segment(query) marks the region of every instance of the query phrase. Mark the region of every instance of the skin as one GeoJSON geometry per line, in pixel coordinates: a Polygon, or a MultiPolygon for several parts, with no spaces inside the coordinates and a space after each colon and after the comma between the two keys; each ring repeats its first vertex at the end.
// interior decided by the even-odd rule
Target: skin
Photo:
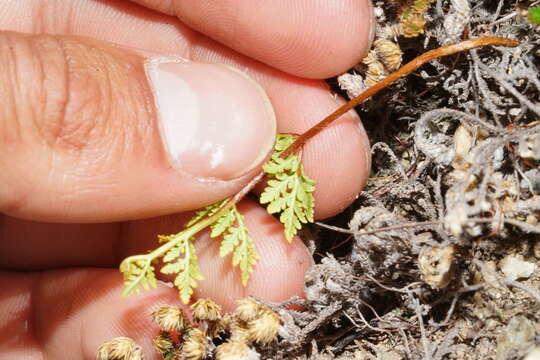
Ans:
{"type": "MultiPolygon", "coordinates": [[[[30,154],[42,154],[38,145],[43,138],[36,128],[17,121],[18,132],[33,140],[22,142],[5,136],[14,125],[4,115],[0,120],[0,159],[0,168],[5,169],[4,189],[0,191],[0,319],[0,359],[93,359],[98,345],[116,336],[130,336],[143,346],[148,359],[155,359],[150,340],[157,330],[149,322],[149,313],[163,304],[180,304],[176,291],[160,283],[157,289],[123,299],[119,297],[123,282],[116,266],[129,254],[143,253],[155,246],[156,235],[174,233],[190,214],[184,211],[206,205],[209,199],[200,199],[190,188],[174,190],[173,200],[151,200],[161,195],[158,190],[147,197],[129,187],[134,184],[119,182],[128,194],[139,194],[136,211],[115,209],[131,209],[130,197],[120,197],[116,202],[101,206],[109,196],[97,175],[90,188],[77,192],[81,179],[64,179],[66,183],[46,183],[69,171],[68,165],[55,167],[30,154]],[[47,184],[28,194],[27,183],[47,184]],[[50,197],[50,188],[60,192],[50,197]]],[[[301,133],[342,104],[344,100],[333,95],[321,79],[344,72],[362,58],[369,46],[371,32],[369,3],[363,0],[332,2],[321,0],[289,1],[218,0],[210,2],[140,0],[136,1],[44,0],[13,0],[0,3],[0,36],[7,35],[14,43],[26,41],[22,33],[30,34],[29,43],[34,43],[36,34],[46,33],[61,40],[102,49],[113,61],[136,62],[148,54],[176,54],[195,61],[225,63],[248,73],[268,94],[276,115],[278,132],[301,133]]],[[[312,264],[312,257],[298,238],[289,244],[284,240],[280,223],[249,198],[239,204],[261,258],[247,287],[242,287],[238,272],[230,267],[230,258],[220,259],[217,255],[218,244],[203,233],[196,244],[202,271],[206,278],[200,285],[195,297],[211,297],[229,310],[237,298],[252,295],[276,302],[303,293],[303,272],[312,264]]],[[[316,216],[319,220],[336,214],[352,202],[364,185],[369,168],[369,143],[357,117],[350,113],[307,143],[304,152],[305,172],[317,181],[316,216]]],[[[17,95],[0,101],[5,109],[37,109],[43,100],[17,95]]],[[[230,195],[248,181],[254,172],[239,179],[208,185],[220,198],[230,195]]],[[[1,73],[0,80],[30,92],[42,83],[1,73]]],[[[129,154],[122,161],[113,159],[108,167],[119,168],[132,161],[129,154]]],[[[44,123],[47,114],[35,110],[32,123],[44,123]]],[[[21,55],[16,61],[35,60],[31,53],[21,55]]],[[[85,169],[85,178],[96,175],[91,169],[85,169]]],[[[130,128],[145,128],[143,123],[130,124],[130,128]]],[[[82,148],[69,148],[78,157],[82,148]]],[[[62,125],[73,121],[68,114],[62,125]]],[[[99,106],[90,100],[88,106],[99,106]]]]}

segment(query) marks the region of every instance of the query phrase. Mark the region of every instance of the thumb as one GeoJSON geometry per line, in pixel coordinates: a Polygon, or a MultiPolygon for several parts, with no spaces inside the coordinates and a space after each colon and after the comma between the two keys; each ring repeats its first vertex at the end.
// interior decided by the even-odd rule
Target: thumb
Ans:
{"type": "Polygon", "coordinates": [[[238,71],[222,65],[195,63],[179,58],[155,55],[150,57],[109,44],[84,38],[48,36],[32,36],[0,31],[0,178],[0,212],[13,216],[42,221],[73,222],[113,221],[153,216],[198,208],[229,196],[237,191],[253,176],[272,148],[276,129],[275,117],[269,101],[263,90],[253,81],[238,71]]]}

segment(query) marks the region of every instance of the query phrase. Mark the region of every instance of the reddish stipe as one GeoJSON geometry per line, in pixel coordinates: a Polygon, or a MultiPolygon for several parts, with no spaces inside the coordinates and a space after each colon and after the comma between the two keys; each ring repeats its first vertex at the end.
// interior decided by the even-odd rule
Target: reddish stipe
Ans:
{"type": "Polygon", "coordinates": [[[412,72],[424,64],[434,59],[464,51],[489,45],[498,46],[515,47],[519,45],[517,41],[505,38],[495,37],[483,37],[475,39],[468,40],[434,49],[426,52],[417,57],[369,88],[359,95],[352,99],[305,132],[298,136],[294,143],[289,146],[280,156],[284,158],[300,149],[306,142],[348,111],[352,109],[377,93],[392,83],[412,72]]]}

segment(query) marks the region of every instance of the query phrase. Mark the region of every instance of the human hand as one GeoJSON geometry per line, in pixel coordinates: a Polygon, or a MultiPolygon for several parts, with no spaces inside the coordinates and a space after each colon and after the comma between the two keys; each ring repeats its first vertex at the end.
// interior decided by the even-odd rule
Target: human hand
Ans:
{"type": "MultiPolygon", "coordinates": [[[[0,269],[0,359],[94,359],[97,345],[116,336],[131,336],[152,355],[150,340],[156,331],[149,323],[149,313],[164,303],[179,304],[177,291],[159,283],[157,289],[121,299],[122,278],[116,267],[123,258],[155,247],[157,234],[177,233],[187,215],[171,215],[195,209],[234,194],[254,175],[271,150],[275,132],[301,133],[344,102],[331,94],[322,79],[343,72],[362,58],[368,48],[371,26],[370,8],[366,0],[330,1],[175,1],[139,0],[134,2],[105,0],[16,0],[0,2],[0,184],[0,269]],[[223,66],[192,63],[148,66],[148,62],[164,59],[181,62],[181,57],[200,62],[223,63],[246,72],[264,88],[268,98],[253,81],[223,66]]],[[[303,291],[303,273],[311,264],[311,257],[299,239],[288,245],[283,238],[280,223],[249,198],[239,204],[261,257],[246,288],[242,287],[237,270],[231,269],[229,258],[218,258],[217,243],[203,236],[196,243],[204,278],[194,297],[210,297],[230,310],[237,298],[252,295],[278,302],[303,291]]],[[[369,166],[369,143],[356,117],[350,113],[305,145],[303,158],[307,175],[316,180],[316,218],[332,216],[350,204],[363,186],[369,166]]]]}

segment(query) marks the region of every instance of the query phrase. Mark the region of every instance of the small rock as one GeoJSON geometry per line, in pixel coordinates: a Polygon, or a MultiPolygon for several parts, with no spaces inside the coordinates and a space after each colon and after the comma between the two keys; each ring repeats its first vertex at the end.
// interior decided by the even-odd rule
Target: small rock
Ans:
{"type": "MultiPolygon", "coordinates": [[[[466,161],[470,162],[469,155],[470,150],[474,142],[473,134],[468,128],[461,124],[456,130],[454,134],[453,144],[456,157],[455,160],[460,161],[466,160],[466,161]]],[[[453,167],[455,168],[456,163],[453,167]]]]}
{"type": "Polygon", "coordinates": [[[509,280],[526,279],[531,276],[535,269],[535,264],[524,260],[522,255],[511,254],[504,257],[499,263],[499,267],[504,274],[509,280]]]}
{"type": "Polygon", "coordinates": [[[460,237],[463,232],[463,228],[468,220],[467,212],[467,208],[461,204],[450,210],[444,218],[444,224],[445,228],[451,231],[456,237],[460,237]]]}
{"type": "Polygon", "coordinates": [[[512,116],[518,116],[522,111],[522,109],[520,108],[513,108],[509,109],[509,114],[512,116]]]}
{"type": "Polygon", "coordinates": [[[511,353],[516,352],[520,353],[526,351],[533,346],[536,333],[534,323],[524,316],[520,315],[512,318],[504,330],[497,338],[497,352],[496,359],[499,360],[507,359],[507,356],[511,353]]]}
{"type": "Polygon", "coordinates": [[[373,356],[368,352],[364,350],[356,350],[353,355],[355,360],[363,360],[373,358],[373,356]]]}
{"type": "Polygon", "coordinates": [[[492,318],[487,318],[485,322],[485,324],[483,328],[485,330],[494,330],[500,323],[496,320],[492,318]]]}
{"type": "Polygon", "coordinates": [[[522,191],[530,191],[530,187],[532,186],[532,190],[536,192],[540,192],[540,170],[536,169],[530,169],[524,172],[524,177],[521,182],[520,187],[522,191]]]}

